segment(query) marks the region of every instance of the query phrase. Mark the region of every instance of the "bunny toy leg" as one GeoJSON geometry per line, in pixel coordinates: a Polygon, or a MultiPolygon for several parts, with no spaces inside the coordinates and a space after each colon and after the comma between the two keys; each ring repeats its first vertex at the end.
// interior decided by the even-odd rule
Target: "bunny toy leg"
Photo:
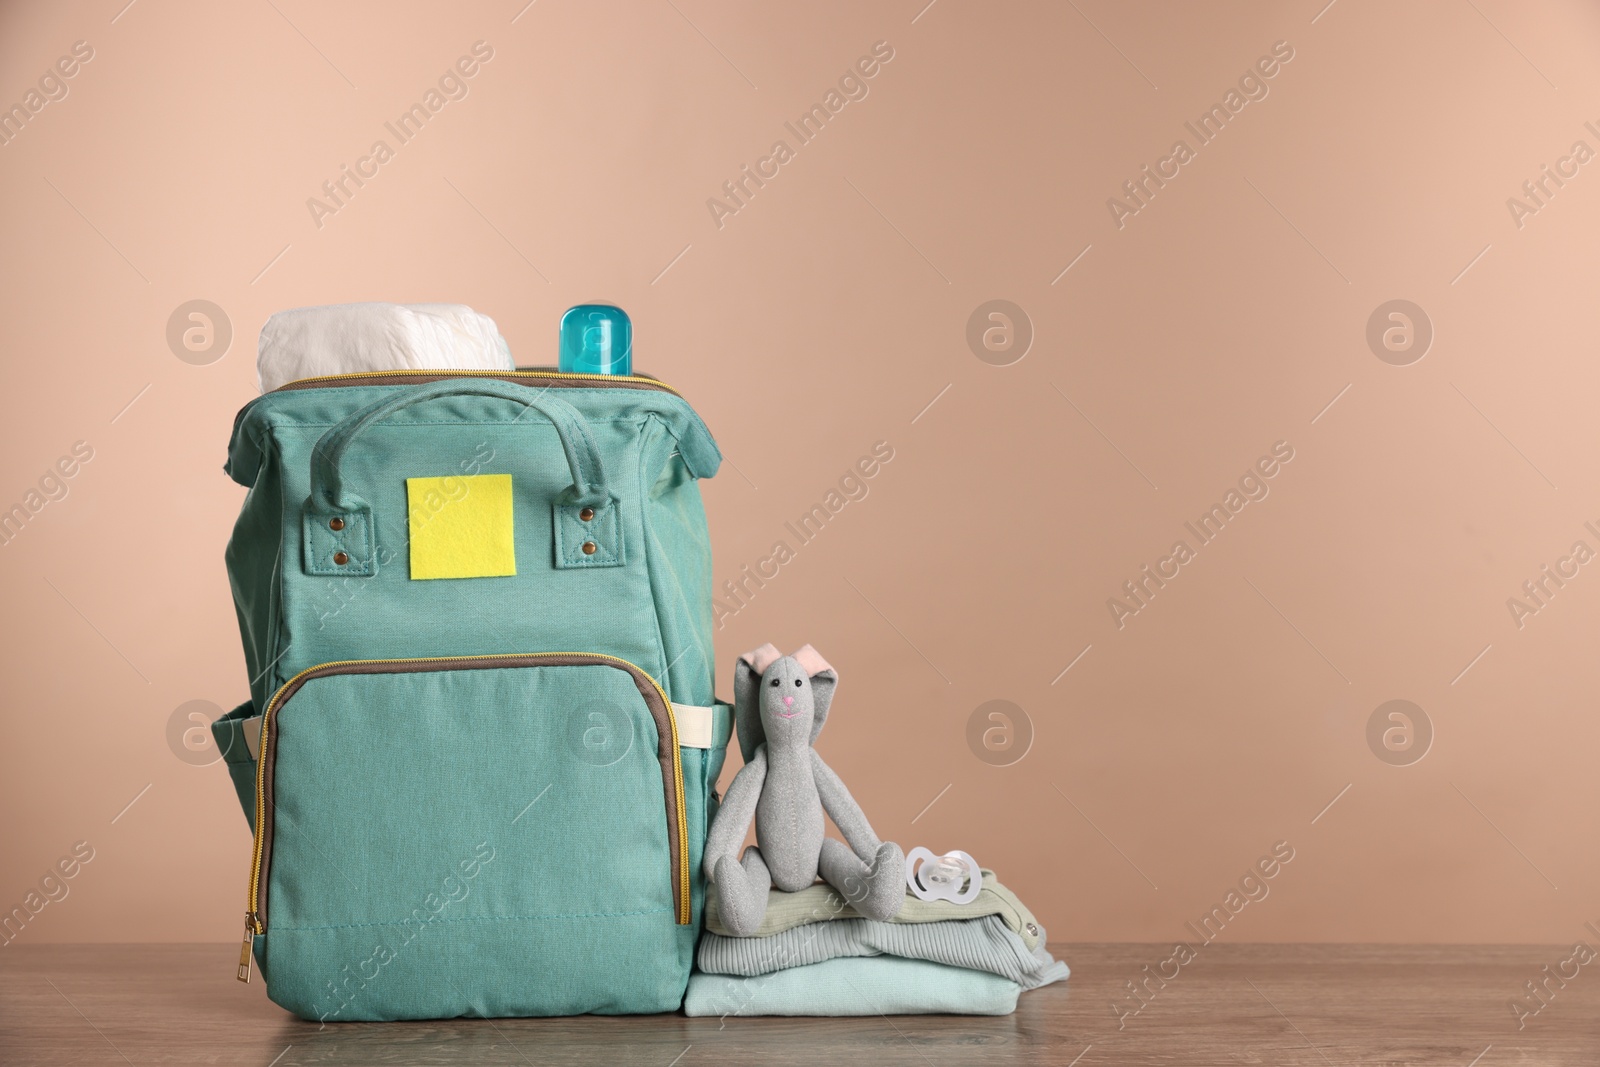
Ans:
{"type": "Polygon", "coordinates": [[[892,842],[881,842],[873,831],[864,814],[836,773],[812,750],[814,774],[822,804],[849,845],[831,838],[824,840],[819,860],[819,870],[825,880],[838,889],[863,916],[882,921],[897,915],[906,895],[905,857],[899,846],[892,842]]]}
{"type": "Polygon", "coordinates": [[[719,911],[724,924],[735,936],[752,936],[759,928],[764,917],[771,885],[771,875],[758,847],[752,846],[745,850],[742,861],[736,862],[732,856],[724,856],[715,867],[715,882],[719,896],[719,911]]]}
{"type": "Polygon", "coordinates": [[[752,758],[736,775],[712,823],[705,848],[704,871],[717,887],[720,901],[719,910],[724,923],[735,935],[748,936],[758,928],[764,916],[772,877],[758,849],[753,846],[744,852],[743,860],[736,859],[738,847],[751,825],[766,777],[767,762],[764,744],[754,752],[752,758]]]}
{"type": "Polygon", "coordinates": [[[828,837],[823,843],[818,865],[822,877],[839,891],[863,917],[886,922],[898,914],[906,893],[904,854],[895,842],[884,842],[879,845],[870,865],[862,861],[845,843],[828,837]]]}

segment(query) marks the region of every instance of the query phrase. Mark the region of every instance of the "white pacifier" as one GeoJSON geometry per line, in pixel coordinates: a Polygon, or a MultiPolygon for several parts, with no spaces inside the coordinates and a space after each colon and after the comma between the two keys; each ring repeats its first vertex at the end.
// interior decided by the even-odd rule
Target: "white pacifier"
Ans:
{"type": "Polygon", "coordinates": [[[937,856],[927,848],[918,846],[907,855],[907,884],[913,894],[923,901],[948,900],[957,904],[967,904],[976,899],[982,888],[982,872],[976,860],[966,852],[955,850],[937,856]]]}

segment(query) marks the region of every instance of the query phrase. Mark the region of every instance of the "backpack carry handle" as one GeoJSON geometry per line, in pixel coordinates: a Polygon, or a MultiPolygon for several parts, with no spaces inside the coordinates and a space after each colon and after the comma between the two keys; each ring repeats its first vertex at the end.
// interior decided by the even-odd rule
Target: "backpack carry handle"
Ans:
{"type": "MultiPolygon", "coordinates": [[[[543,390],[495,380],[454,379],[422,386],[382,399],[356,411],[325,432],[312,449],[310,468],[310,494],[305,507],[305,570],[313,575],[370,576],[377,573],[375,534],[370,504],[345,486],[340,465],[344,455],[357,438],[371,426],[404,409],[436,399],[458,396],[480,396],[510,400],[540,412],[555,426],[574,481],[554,502],[559,537],[563,514],[581,509],[593,515],[593,529],[620,532],[615,513],[617,500],[609,491],[600,451],[583,416],[575,407],[543,390]]],[[[580,563],[597,566],[621,564],[621,544],[595,558],[593,548],[580,563]]]]}

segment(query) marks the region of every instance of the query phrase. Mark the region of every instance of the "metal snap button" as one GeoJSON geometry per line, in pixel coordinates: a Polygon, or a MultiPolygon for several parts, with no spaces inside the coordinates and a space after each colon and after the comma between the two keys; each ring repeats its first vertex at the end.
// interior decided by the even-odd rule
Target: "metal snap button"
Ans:
{"type": "Polygon", "coordinates": [[[597,550],[597,546],[595,542],[591,541],[584,541],[580,547],[582,551],[585,555],[593,555],[597,550]]]}
{"type": "Polygon", "coordinates": [[[593,507],[583,507],[578,514],[581,521],[587,522],[593,519],[595,513],[593,507]]]}
{"type": "Polygon", "coordinates": [[[349,561],[348,554],[342,551],[338,551],[332,557],[334,563],[341,566],[346,565],[349,561]]]}
{"type": "Polygon", "coordinates": [[[345,525],[344,519],[340,517],[334,517],[329,520],[329,528],[334,531],[341,531],[345,525]]]}
{"type": "Polygon", "coordinates": [[[1032,936],[1037,936],[1039,932],[1038,927],[1033,923],[1027,923],[1025,929],[1032,936]]]}

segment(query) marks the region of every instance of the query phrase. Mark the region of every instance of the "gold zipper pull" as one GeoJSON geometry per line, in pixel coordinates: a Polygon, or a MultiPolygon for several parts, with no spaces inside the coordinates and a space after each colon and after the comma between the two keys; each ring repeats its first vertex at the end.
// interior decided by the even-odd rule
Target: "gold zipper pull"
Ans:
{"type": "Polygon", "coordinates": [[[240,982],[249,983],[251,975],[251,965],[253,942],[255,931],[255,917],[254,912],[247,912],[245,920],[245,930],[241,947],[241,952],[236,977],[240,982]]]}

